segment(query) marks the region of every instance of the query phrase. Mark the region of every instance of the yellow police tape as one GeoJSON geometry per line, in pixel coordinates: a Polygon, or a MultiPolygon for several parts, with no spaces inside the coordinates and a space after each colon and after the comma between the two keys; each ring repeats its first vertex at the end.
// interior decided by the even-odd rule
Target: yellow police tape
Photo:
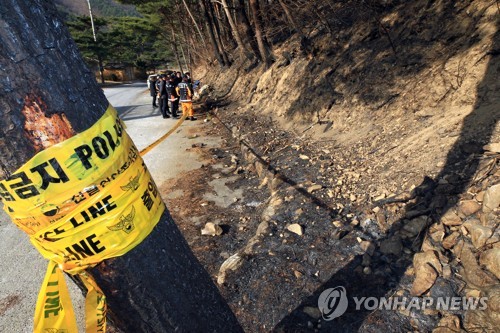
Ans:
{"type": "Polygon", "coordinates": [[[0,194],[4,203],[4,208],[18,227],[30,235],[31,242],[50,263],[38,298],[35,316],[35,332],[77,332],[76,322],[62,271],[72,274],[78,274],[88,290],[86,298],[86,331],[92,333],[106,331],[106,306],[105,297],[91,276],[84,270],[97,264],[105,259],[123,255],[144,240],[159,220],[165,208],[156,186],[137,149],[126,132],[114,108],[109,106],[105,114],[89,129],[71,138],[40,152],[5,180],[0,182],[0,194]]]}
{"type": "Polygon", "coordinates": [[[143,156],[150,151],[160,143],[174,132],[182,123],[186,118],[188,116],[184,115],[183,115],[171,129],[161,137],[151,144],[146,147],[140,151],[140,155],[143,156]]]}

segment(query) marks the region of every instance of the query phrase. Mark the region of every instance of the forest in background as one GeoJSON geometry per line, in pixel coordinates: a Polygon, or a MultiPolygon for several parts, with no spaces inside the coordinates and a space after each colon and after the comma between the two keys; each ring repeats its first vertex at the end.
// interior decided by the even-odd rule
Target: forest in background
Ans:
{"type": "Polygon", "coordinates": [[[189,71],[194,65],[198,66],[218,64],[222,67],[230,67],[238,57],[248,60],[247,71],[262,63],[268,68],[276,59],[272,49],[296,33],[300,37],[302,53],[313,55],[316,47],[311,43],[311,35],[316,34],[333,33],[343,25],[349,26],[360,11],[372,16],[393,6],[392,1],[349,1],[334,4],[326,1],[300,1],[224,0],[215,2],[207,0],[117,0],[120,5],[110,1],[90,1],[99,20],[98,29],[101,35],[99,43],[89,43],[90,20],[88,18],[88,7],[86,1],[70,2],[59,0],[59,4],[72,14],[67,17],[73,36],[87,58],[105,57],[105,62],[129,62],[147,70],[155,68],[159,61],[168,62],[170,55],[180,71],[189,71]],[[109,51],[122,45],[127,48],[133,45],[139,47],[133,55],[109,51]],[[131,41],[125,36],[134,36],[135,40],[131,41]],[[152,35],[157,36],[153,41],[152,35]]]}
{"type": "MultiPolygon", "coordinates": [[[[91,5],[94,15],[101,17],[118,16],[139,16],[139,14],[135,8],[136,6],[120,4],[113,0],[90,0],[91,5]]],[[[68,14],[78,15],[80,16],[89,15],[88,0],[55,0],[56,7],[61,11],[68,14]]]]}

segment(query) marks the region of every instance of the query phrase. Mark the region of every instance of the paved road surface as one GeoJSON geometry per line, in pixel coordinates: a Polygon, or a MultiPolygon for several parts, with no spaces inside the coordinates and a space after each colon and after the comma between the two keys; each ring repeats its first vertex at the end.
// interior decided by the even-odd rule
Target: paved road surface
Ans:
{"type": "MultiPolygon", "coordinates": [[[[1,208],[0,222],[0,333],[31,333],[33,329],[33,317],[37,295],[47,267],[47,262],[31,245],[27,236],[15,227],[1,208]]],[[[151,105],[151,98],[144,83],[135,83],[105,88],[105,93],[112,105],[116,108],[127,127],[127,131],[134,141],[139,150],[145,147],[163,135],[176,122],[171,119],[162,119],[158,109],[153,109],[151,105]]],[[[169,179],[174,177],[178,172],[198,168],[201,164],[196,155],[185,150],[196,142],[205,141],[201,138],[194,140],[187,140],[189,130],[200,122],[186,122],[182,124],[181,128],[146,155],[144,159],[158,186],[169,179]]],[[[83,303],[83,298],[72,282],[68,281],[74,309],[79,321],[80,332],[84,332],[83,303]]]]}

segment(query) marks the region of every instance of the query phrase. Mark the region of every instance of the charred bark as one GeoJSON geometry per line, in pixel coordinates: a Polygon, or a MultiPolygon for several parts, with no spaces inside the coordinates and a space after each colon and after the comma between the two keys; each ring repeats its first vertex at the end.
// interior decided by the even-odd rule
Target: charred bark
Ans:
{"type": "Polygon", "coordinates": [[[263,34],[260,5],[258,0],[250,0],[250,7],[252,14],[254,22],[255,30],[255,37],[257,41],[259,53],[262,60],[265,65],[266,69],[270,67],[272,63],[271,55],[268,50],[270,49],[269,44],[268,46],[263,34]]]}
{"type": "Polygon", "coordinates": [[[293,29],[294,30],[299,34],[301,42],[301,50],[305,53],[311,53],[311,44],[309,39],[305,36],[301,27],[296,21],[290,11],[288,7],[283,0],[278,0],[286,16],[289,23],[293,29]]]}
{"type": "Polygon", "coordinates": [[[176,36],[175,31],[173,26],[172,24],[171,31],[172,45],[173,47],[174,55],[180,71],[182,72],[180,73],[184,73],[182,64],[180,60],[179,52],[178,52],[176,36]]]}
{"type": "Polygon", "coordinates": [[[244,43],[240,33],[239,32],[238,27],[236,23],[231,14],[231,12],[227,2],[227,0],[221,0],[228,22],[231,27],[231,30],[239,48],[241,53],[243,53],[248,60],[253,61],[254,61],[254,53],[248,50],[245,43],[244,43]]]}
{"type": "MultiPolygon", "coordinates": [[[[209,0],[208,5],[210,10],[210,14],[213,21],[216,35],[219,44],[221,48],[221,54],[223,58],[225,63],[229,66],[231,65],[231,62],[226,51],[225,44],[224,44],[222,32],[219,23],[219,21],[215,12],[214,6],[212,2],[210,1],[209,0]]],[[[234,40],[230,40],[231,43],[234,40]]],[[[222,17],[224,17],[223,14],[222,17]]],[[[227,37],[226,40],[228,40],[227,37]]]]}
{"type": "Polygon", "coordinates": [[[214,54],[217,60],[221,66],[225,66],[226,64],[222,56],[221,48],[218,44],[216,39],[212,21],[208,11],[207,4],[206,6],[205,0],[199,0],[199,2],[205,18],[205,23],[210,36],[211,43],[214,50],[214,54]]]}
{"type": "MultiPolygon", "coordinates": [[[[108,103],[92,72],[87,69],[75,45],[61,21],[52,2],[41,0],[4,0],[0,9],[0,83],[1,136],[0,141],[0,172],[2,177],[8,176],[39,151],[64,140],[89,128],[100,118],[108,107],[108,103]],[[27,120],[36,117],[35,129],[27,127],[27,120]]],[[[238,322],[207,273],[195,258],[167,210],[149,236],[139,245],[121,257],[107,260],[87,271],[95,278],[108,300],[108,315],[119,331],[127,332],[242,332],[238,322]]]]}
{"type": "Polygon", "coordinates": [[[244,41],[249,44],[251,49],[252,55],[257,57],[259,60],[263,60],[260,55],[258,46],[255,37],[255,33],[252,27],[248,18],[247,12],[244,0],[239,0],[236,9],[235,7],[237,20],[236,21],[239,29],[243,30],[244,41]]]}
{"type": "Polygon", "coordinates": [[[191,12],[188,5],[185,0],[182,0],[184,5],[187,12],[191,18],[196,29],[199,35],[204,47],[206,47],[206,43],[203,35],[195,18],[191,12]]]}

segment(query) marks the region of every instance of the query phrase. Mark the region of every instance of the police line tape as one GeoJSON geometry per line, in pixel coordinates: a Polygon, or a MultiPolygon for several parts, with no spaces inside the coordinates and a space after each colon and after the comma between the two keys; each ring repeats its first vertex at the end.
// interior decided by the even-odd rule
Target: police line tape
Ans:
{"type": "MultiPolygon", "coordinates": [[[[113,107],[109,106],[106,112],[91,128],[60,143],[41,151],[6,179],[0,182],[0,195],[4,203],[4,209],[16,225],[30,236],[30,240],[42,255],[50,261],[38,298],[35,313],[35,332],[77,332],[76,321],[62,271],[79,276],[88,290],[86,297],[86,329],[87,333],[106,332],[106,305],[105,296],[85,269],[94,266],[106,259],[123,255],[143,241],[158,222],[165,208],[157,188],[141,156],[146,153],[139,152],[124,129],[124,125],[113,107]]],[[[176,126],[183,122],[183,117],[176,126]]]]}
{"type": "Polygon", "coordinates": [[[186,118],[188,116],[184,114],[170,130],[161,137],[140,151],[140,156],[143,156],[150,151],[164,140],[169,136],[178,128],[186,118]]]}

